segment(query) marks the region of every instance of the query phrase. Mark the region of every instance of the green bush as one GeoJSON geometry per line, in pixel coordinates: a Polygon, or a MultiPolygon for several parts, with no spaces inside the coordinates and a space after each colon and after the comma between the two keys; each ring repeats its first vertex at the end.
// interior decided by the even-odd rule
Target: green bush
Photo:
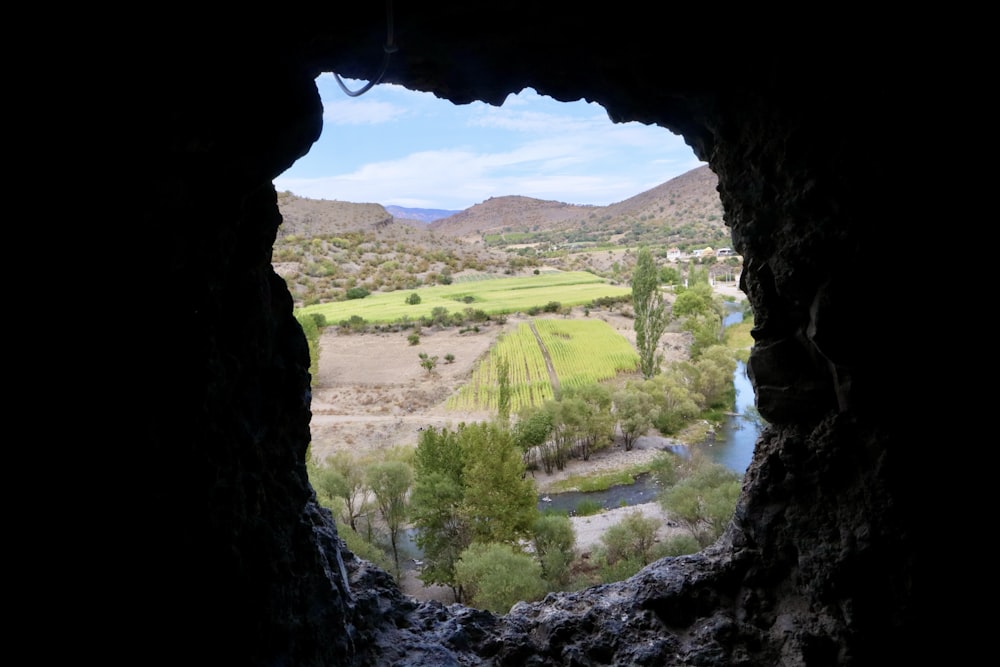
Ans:
{"type": "Polygon", "coordinates": [[[368,329],[368,324],[365,319],[357,315],[353,315],[348,319],[339,321],[339,326],[346,331],[354,333],[365,333],[368,329]]]}
{"type": "Polygon", "coordinates": [[[667,539],[662,543],[657,551],[658,557],[672,557],[696,553],[702,549],[695,537],[688,535],[679,535],[667,539]]]}
{"type": "Polygon", "coordinates": [[[420,340],[420,335],[417,333],[412,333],[407,336],[408,341],[411,346],[419,344],[420,340]]]}
{"type": "Polygon", "coordinates": [[[625,580],[639,572],[645,566],[640,558],[635,557],[616,560],[613,564],[603,559],[600,564],[600,579],[601,583],[611,583],[625,580]]]}
{"type": "Polygon", "coordinates": [[[638,511],[634,511],[623,519],[616,525],[607,529],[601,539],[605,546],[606,560],[610,566],[622,560],[638,560],[641,567],[652,562],[652,551],[655,545],[656,532],[660,525],[658,520],[644,516],[638,511]]]}
{"type": "Polygon", "coordinates": [[[541,565],[530,555],[514,551],[510,546],[499,544],[473,544],[463,552],[455,566],[456,581],[469,596],[468,603],[472,606],[504,615],[518,601],[532,601],[540,599],[545,595],[547,586],[542,576],[541,565]]]}
{"type": "Polygon", "coordinates": [[[371,293],[366,289],[361,286],[349,288],[346,292],[346,298],[349,300],[355,299],[359,299],[367,297],[371,293]]]}
{"type": "Polygon", "coordinates": [[[410,305],[416,305],[421,303],[421,298],[418,293],[414,292],[408,295],[406,299],[406,303],[410,305]]]}

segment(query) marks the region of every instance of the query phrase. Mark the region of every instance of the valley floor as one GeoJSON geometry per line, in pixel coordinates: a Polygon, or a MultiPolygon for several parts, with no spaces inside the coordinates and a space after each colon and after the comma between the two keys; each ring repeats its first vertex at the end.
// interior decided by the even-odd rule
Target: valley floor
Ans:
{"type": "MultiPolygon", "coordinates": [[[[459,328],[436,330],[422,329],[419,345],[410,345],[406,333],[341,334],[332,326],[322,333],[319,369],[312,396],[311,451],[319,461],[336,451],[348,451],[358,456],[374,455],[396,446],[416,446],[421,429],[428,427],[456,427],[459,423],[489,420],[494,416],[488,413],[456,412],[444,408],[448,397],[467,381],[476,365],[501,333],[514,329],[527,318],[511,316],[503,325],[480,326],[480,332],[459,333],[459,328]],[[438,365],[430,372],[420,365],[419,352],[438,357],[438,365]],[[447,354],[455,355],[453,364],[443,362],[447,354]]],[[[606,469],[619,469],[653,457],[665,443],[651,437],[628,453],[620,445],[592,457],[589,461],[571,460],[563,471],[534,473],[539,493],[545,493],[552,483],[574,475],[606,469]]],[[[597,544],[604,531],[632,510],[667,520],[657,503],[612,510],[590,517],[574,517],[578,551],[585,552],[597,544]]],[[[410,570],[402,583],[403,591],[420,599],[434,598],[448,604],[453,601],[450,589],[435,587],[425,588],[410,570]]],[[[605,320],[634,344],[633,320],[614,312],[591,310],[589,317],[605,320]]],[[[668,333],[663,338],[666,361],[686,358],[684,334],[668,333]]],[[[718,292],[745,299],[734,286],[717,286],[718,292]]],[[[574,309],[572,317],[586,317],[581,309],[574,309]]]]}

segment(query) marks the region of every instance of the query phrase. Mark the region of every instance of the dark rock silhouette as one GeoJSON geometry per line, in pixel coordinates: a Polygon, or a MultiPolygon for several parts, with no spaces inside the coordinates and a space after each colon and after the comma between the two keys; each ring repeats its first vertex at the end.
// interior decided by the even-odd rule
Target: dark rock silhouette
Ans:
{"type": "Polygon", "coordinates": [[[96,423],[78,493],[56,490],[67,511],[88,518],[74,549],[91,549],[92,567],[72,567],[79,594],[62,594],[89,638],[78,654],[99,654],[102,663],[264,665],[898,665],[930,650],[919,626],[935,590],[918,557],[928,454],[921,439],[908,439],[895,397],[913,394],[910,351],[896,341],[897,288],[883,279],[882,259],[910,236],[921,191],[910,137],[894,122],[924,112],[924,90],[903,86],[911,61],[885,49],[869,16],[856,31],[783,23],[780,34],[707,11],[700,17],[679,9],[654,18],[647,5],[516,2],[393,3],[394,52],[382,79],[463,103],[480,100],[495,104],[526,86],[557,99],[599,101],[614,120],[655,123],[680,134],[716,174],[734,249],[744,258],[742,285],[756,312],[755,347],[749,364],[762,416],[771,424],[758,442],[733,522],[718,543],[696,555],[656,562],[627,581],[517,605],[506,615],[412,600],[401,594],[390,576],[348,552],[329,513],[317,506],[303,464],[310,437],[308,353],[284,283],[271,269],[270,252],[280,221],[272,180],[308,150],[322,128],[322,108],[312,79],[323,70],[367,81],[379,69],[386,37],[386,4],[353,2],[299,15],[290,7],[266,6],[217,22],[204,12],[155,11],[155,31],[119,20],[86,35],[90,49],[77,49],[73,75],[93,77],[92,97],[102,102],[85,129],[90,146],[80,154],[121,171],[123,202],[91,201],[93,253],[77,247],[99,345],[87,350],[88,405],[96,423]],[[85,262],[110,247],[127,247],[106,274],[85,262]],[[135,282],[129,296],[109,293],[116,274],[135,282]],[[95,50],[110,58],[90,63],[95,50]]]}

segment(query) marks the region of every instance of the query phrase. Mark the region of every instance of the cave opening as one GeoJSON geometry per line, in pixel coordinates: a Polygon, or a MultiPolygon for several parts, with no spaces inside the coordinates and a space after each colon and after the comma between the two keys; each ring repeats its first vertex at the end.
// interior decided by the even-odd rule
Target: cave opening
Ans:
{"type": "MultiPolygon", "coordinates": [[[[281,205],[290,196],[333,202],[387,202],[409,204],[408,210],[428,208],[441,214],[457,212],[443,208],[526,191],[550,203],[571,204],[578,194],[609,204],[587,203],[595,210],[602,210],[662,188],[668,181],[704,165],[678,135],[656,125],[611,122],[605,110],[595,103],[563,103],[528,90],[510,97],[499,108],[485,103],[459,105],[399,86],[382,84],[355,98],[345,97],[327,74],[316,79],[324,105],[324,131],[309,153],[274,181],[281,205]],[[462,126],[498,129],[480,140],[460,132],[462,126]],[[399,125],[400,130],[426,143],[416,144],[384,130],[386,124],[399,125]],[[559,178],[566,178],[562,195],[548,195],[532,188],[555,188],[559,178]],[[468,193],[458,204],[444,204],[432,197],[468,193]],[[585,165],[599,159],[603,170],[587,175],[585,165]],[[444,187],[426,177],[439,170],[444,187]],[[439,168],[443,160],[454,160],[458,168],[439,168]],[[512,172],[522,164],[529,165],[524,175],[512,172]],[[596,186],[606,179],[616,190],[596,186]],[[418,116],[432,117],[436,123],[422,123],[418,116]],[[393,189],[411,194],[393,198],[393,189]],[[377,184],[380,189],[366,189],[366,183],[377,184]],[[361,158],[355,165],[346,160],[361,158]]],[[[320,462],[345,451],[375,451],[382,457],[395,455],[398,446],[416,447],[419,428],[413,428],[413,404],[403,405],[394,395],[403,382],[376,384],[377,370],[362,372],[370,386],[353,389],[381,407],[386,423],[366,422],[367,432],[357,432],[342,425],[330,426],[324,413],[352,411],[342,404],[356,402],[346,398],[351,369],[344,367],[320,375],[339,378],[340,407],[326,398],[334,393],[330,386],[313,386],[313,433],[308,455],[320,462]]],[[[728,228],[722,226],[721,203],[712,185],[713,208],[688,215],[717,221],[726,238],[716,235],[702,242],[703,246],[721,248],[731,245],[728,228]]],[[[676,532],[663,527],[679,525],[660,510],[648,508],[658,502],[650,497],[642,508],[658,518],[657,532],[676,537],[676,532]]],[[[655,211],[624,216],[622,237],[630,225],[674,224],[655,220],[655,211]]],[[[391,357],[384,339],[377,353],[348,352],[357,367],[359,355],[377,357],[383,369],[391,357]]],[[[675,452],[686,447],[680,440],[653,435],[662,450],[675,452]]],[[[599,252],[634,262],[633,249],[611,251],[603,243],[599,252]]],[[[294,295],[298,286],[288,266],[296,262],[284,262],[280,269],[294,295]]],[[[367,552],[398,578],[413,577],[402,570],[367,552]]],[[[389,240],[388,226],[375,223],[380,240],[398,248],[401,244],[389,240]]],[[[381,266],[399,264],[398,256],[365,260],[381,266]]],[[[664,244],[656,259],[666,268],[671,261],[664,244]]],[[[658,211],[674,204],[675,192],[659,200],[658,211]]],[[[338,520],[342,536],[354,520],[338,520]]],[[[702,266],[706,272],[717,267],[714,256],[702,266]]],[[[315,298],[298,294],[295,301],[300,305],[315,298]]],[[[387,289],[405,295],[412,287],[387,289]]],[[[373,292],[387,285],[365,283],[373,292]]],[[[465,421],[456,417],[447,421],[449,426],[465,421]]],[[[289,259],[281,246],[278,259],[289,259]]],[[[363,525],[372,526],[372,517],[366,516],[363,525]]],[[[347,85],[357,89],[359,82],[348,80],[347,85]]],[[[365,549],[352,538],[353,549],[365,549]]],[[[680,349],[684,343],[673,342],[668,345],[680,349]]],[[[603,508],[613,514],[620,507],[603,508]]],[[[304,230],[296,226],[295,239],[304,230]]],[[[516,229],[515,219],[505,223],[516,229]]],[[[329,348],[327,358],[338,352],[329,348]]]]}
{"type": "MultiPolygon", "coordinates": [[[[75,226],[95,242],[72,248],[87,310],[107,306],[87,323],[104,345],[87,352],[87,389],[98,447],[70,446],[92,460],[73,473],[82,540],[53,529],[38,581],[51,581],[93,654],[135,662],[137,654],[176,664],[197,655],[223,664],[424,664],[563,665],[584,655],[608,664],[883,664],[923,656],[935,640],[955,655],[976,645],[951,632],[935,594],[956,586],[940,568],[942,553],[925,539],[935,464],[925,419],[899,398],[916,385],[936,394],[948,391],[900,342],[899,311],[925,296],[884,278],[887,254],[916,246],[932,224],[925,143],[913,140],[912,127],[963,128],[961,99],[935,83],[934,53],[888,23],[867,21],[831,31],[809,19],[755,26],[724,20],[715,7],[669,22],[648,20],[648,7],[515,2],[497,5],[437,2],[396,16],[400,48],[385,79],[457,101],[498,100],[528,84],[559,99],[596,98],[614,115],[679,130],[718,175],[735,246],[747,259],[744,283],[758,322],[755,378],[773,424],[757,448],[728,543],[601,589],[601,599],[580,592],[517,608],[507,618],[412,604],[342,547],[332,521],[318,511],[301,467],[309,436],[307,359],[289,293],[270,265],[279,213],[272,180],[304,154],[321,130],[321,107],[312,81],[319,70],[369,76],[385,35],[385,12],[370,3],[324,5],[306,13],[282,8],[222,17],[159,11],[156,28],[107,20],[88,32],[65,72],[88,90],[82,150],[61,152],[77,158],[94,218],[75,226]],[[111,200],[97,159],[118,166],[128,205],[111,200]],[[143,293],[127,306],[110,290],[125,274],[143,293]],[[90,559],[53,569],[51,554],[90,559]],[[101,263],[111,247],[137,249],[101,263]],[[123,481],[123,461],[143,474],[123,481]],[[920,619],[944,624],[925,634],[920,619]]],[[[66,510],[40,515],[31,538],[66,510]]]]}

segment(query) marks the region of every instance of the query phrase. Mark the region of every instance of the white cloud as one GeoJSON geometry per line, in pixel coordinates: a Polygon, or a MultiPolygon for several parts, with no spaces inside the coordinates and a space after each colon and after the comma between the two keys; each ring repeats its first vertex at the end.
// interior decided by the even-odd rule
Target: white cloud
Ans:
{"type": "Polygon", "coordinates": [[[487,108],[475,114],[467,123],[470,127],[492,128],[520,132],[546,133],[553,132],[564,134],[587,131],[598,124],[598,120],[543,112],[524,111],[502,108],[487,108]]]}
{"type": "MultiPolygon", "coordinates": [[[[325,134],[298,171],[294,168],[274,181],[279,190],[290,190],[304,197],[434,208],[463,209],[494,196],[519,195],[578,204],[605,205],[626,199],[701,165],[681,138],[664,129],[637,123],[613,124],[599,104],[580,102],[563,105],[527,89],[498,108],[484,103],[457,106],[428,94],[410,91],[398,86],[379,85],[358,98],[343,96],[329,75],[318,81],[325,98],[324,117],[328,126],[352,126],[325,134]]],[[[348,82],[352,90],[364,82],[348,82]]]]}
{"type": "Polygon", "coordinates": [[[408,112],[405,108],[388,102],[370,101],[324,101],[324,121],[336,125],[376,125],[396,120],[406,116],[408,112]]]}

